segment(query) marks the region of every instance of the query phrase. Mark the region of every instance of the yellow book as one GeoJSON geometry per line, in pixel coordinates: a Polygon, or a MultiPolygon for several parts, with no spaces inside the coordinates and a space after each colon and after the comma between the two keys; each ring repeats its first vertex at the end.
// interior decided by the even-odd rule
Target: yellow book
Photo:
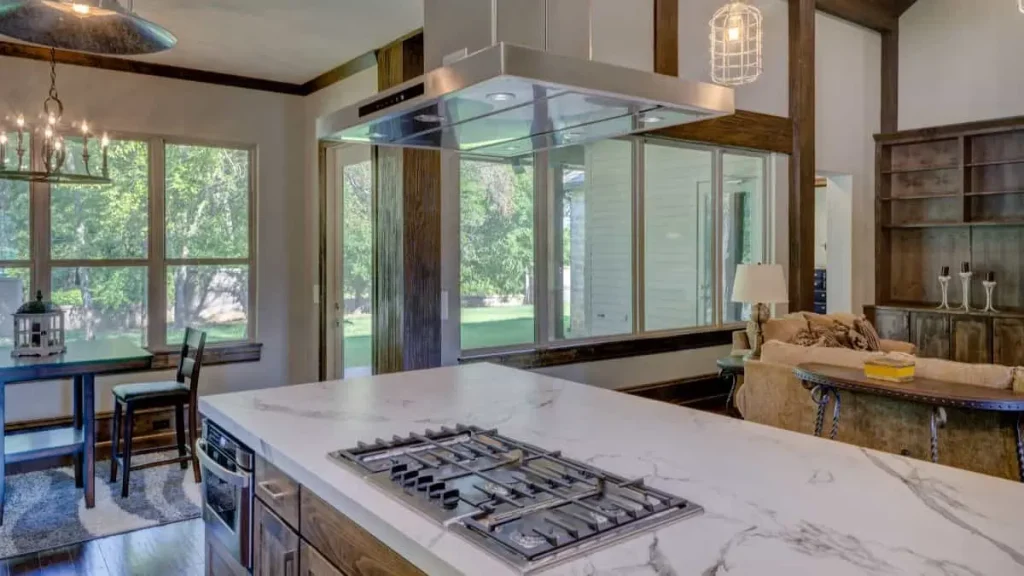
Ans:
{"type": "Polygon", "coordinates": [[[915,364],[913,358],[905,355],[898,356],[885,356],[865,361],[864,366],[864,372],[866,377],[874,379],[899,383],[913,381],[915,373],[915,364]]]}

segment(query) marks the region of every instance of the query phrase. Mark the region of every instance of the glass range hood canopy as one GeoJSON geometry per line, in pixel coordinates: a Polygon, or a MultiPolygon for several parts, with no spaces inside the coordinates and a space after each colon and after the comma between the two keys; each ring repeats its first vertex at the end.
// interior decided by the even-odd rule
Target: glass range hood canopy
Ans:
{"type": "Polygon", "coordinates": [[[498,43],[398,86],[340,110],[320,120],[317,134],[328,140],[390,146],[451,150],[481,156],[505,158],[727,115],[734,113],[732,89],[588,60],[577,59],[505,43],[498,43]]]}

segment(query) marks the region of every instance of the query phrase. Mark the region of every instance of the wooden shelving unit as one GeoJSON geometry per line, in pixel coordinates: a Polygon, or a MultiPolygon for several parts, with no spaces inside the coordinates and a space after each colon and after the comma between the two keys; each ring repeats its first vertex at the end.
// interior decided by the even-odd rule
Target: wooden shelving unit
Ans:
{"type": "Polygon", "coordinates": [[[926,355],[970,361],[1024,362],[1024,230],[1024,117],[1003,120],[876,135],[876,306],[869,309],[888,336],[916,341],[926,355]],[[969,301],[973,309],[983,309],[985,296],[981,281],[988,271],[995,272],[997,284],[995,304],[1005,315],[958,315],[933,309],[942,296],[937,278],[943,265],[951,269],[950,301],[962,303],[959,268],[966,260],[975,272],[969,301]]]}

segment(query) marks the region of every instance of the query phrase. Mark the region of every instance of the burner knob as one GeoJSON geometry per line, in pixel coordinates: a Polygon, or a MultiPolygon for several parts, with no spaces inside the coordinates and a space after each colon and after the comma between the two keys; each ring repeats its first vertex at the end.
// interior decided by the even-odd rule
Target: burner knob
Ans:
{"type": "Polygon", "coordinates": [[[459,502],[459,489],[451,489],[443,492],[441,497],[442,505],[445,509],[452,509],[456,508],[459,502]]]}
{"type": "Polygon", "coordinates": [[[401,475],[401,483],[403,487],[410,488],[416,485],[417,479],[419,472],[417,471],[408,471],[401,475]]]}
{"type": "Polygon", "coordinates": [[[446,482],[434,482],[429,484],[427,489],[428,493],[428,497],[431,499],[440,499],[447,487],[446,482]]]}
{"type": "Polygon", "coordinates": [[[429,486],[433,484],[434,475],[430,474],[424,474],[419,476],[416,480],[416,489],[419,491],[427,491],[429,486]]]}

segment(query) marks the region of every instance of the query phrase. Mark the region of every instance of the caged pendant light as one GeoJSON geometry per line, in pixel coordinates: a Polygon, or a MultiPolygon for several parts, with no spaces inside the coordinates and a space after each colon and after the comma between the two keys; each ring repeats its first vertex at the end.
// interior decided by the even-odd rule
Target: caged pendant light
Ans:
{"type": "Polygon", "coordinates": [[[710,22],[711,73],[713,83],[729,86],[735,86],[752,83],[757,80],[762,71],[762,16],[759,9],[750,5],[744,0],[732,0],[716,12],[710,22]]]}

